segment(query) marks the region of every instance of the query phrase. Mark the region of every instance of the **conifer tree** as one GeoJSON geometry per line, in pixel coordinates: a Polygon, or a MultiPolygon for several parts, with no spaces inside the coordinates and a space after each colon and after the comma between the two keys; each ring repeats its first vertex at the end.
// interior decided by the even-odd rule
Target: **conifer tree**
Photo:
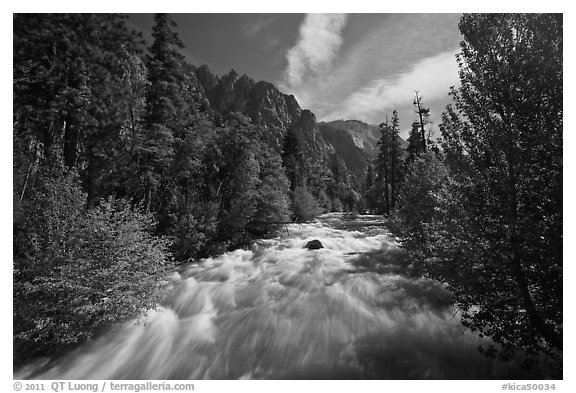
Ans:
{"type": "Polygon", "coordinates": [[[179,52],[184,46],[177,33],[172,29],[178,27],[168,14],[156,14],[154,19],[155,23],[152,31],[153,43],[149,49],[150,54],[147,59],[147,63],[150,85],[147,92],[147,106],[146,123],[150,127],[156,124],[165,125],[174,135],[179,131],[178,126],[184,123],[188,117],[183,111],[187,110],[183,91],[186,80],[186,76],[183,65],[185,57],[179,52]]]}
{"type": "Polygon", "coordinates": [[[307,181],[304,170],[305,160],[299,140],[293,130],[289,129],[286,134],[284,140],[282,156],[283,165],[290,183],[290,188],[292,192],[298,187],[302,187],[306,186],[307,181]]]}
{"type": "Polygon", "coordinates": [[[373,164],[369,163],[368,166],[365,180],[364,189],[364,199],[365,197],[367,207],[369,211],[373,211],[375,208],[375,191],[376,177],[373,164]]]}
{"type": "Polygon", "coordinates": [[[412,127],[409,133],[409,136],[407,140],[408,144],[407,151],[409,154],[407,158],[408,161],[413,161],[414,157],[424,152],[423,151],[423,147],[420,129],[420,123],[416,121],[412,123],[412,127]]]}
{"type": "Polygon", "coordinates": [[[390,130],[387,120],[385,123],[381,123],[379,126],[381,134],[380,138],[377,143],[379,151],[376,163],[376,171],[377,175],[376,180],[378,191],[380,195],[379,206],[379,211],[385,214],[389,214],[390,210],[389,184],[390,172],[390,130]],[[384,199],[382,200],[382,195],[384,199]]]}
{"type": "Polygon", "coordinates": [[[160,227],[170,225],[165,221],[171,212],[166,210],[174,196],[175,186],[172,174],[178,171],[172,164],[182,161],[176,158],[176,154],[185,150],[184,146],[195,123],[198,119],[196,106],[192,92],[190,77],[185,68],[184,57],[180,51],[184,46],[174,29],[177,25],[168,14],[156,14],[152,34],[154,41],[149,49],[150,54],[146,61],[149,83],[146,96],[146,109],[144,130],[141,135],[137,155],[139,179],[139,199],[144,201],[147,209],[160,213],[160,227]]]}
{"type": "Polygon", "coordinates": [[[136,33],[127,28],[124,17],[118,15],[94,14],[19,14],[15,16],[14,37],[14,136],[22,148],[18,154],[26,154],[22,159],[27,162],[21,176],[18,169],[14,185],[21,189],[21,195],[26,196],[25,188],[33,183],[35,174],[41,166],[61,166],[78,171],[87,186],[89,202],[94,201],[105,190],[97,190],[95,186],[104,174],[114,174],[118,168],[113,165],[139,119],[142,102],[142,89],[145,84],[145,74],[142,70],[136,33]]]}
{"type": "Polygon", "coordinates": [[[379,148],[379,152],[376,164],[376,184],[377,193],[383,195],[384,200],[380,202],[382,212],[389,214],[391,210],[395,208],[397,204],[397,196],[402,177],[403,168],[402,157],[402,152],[399,141],[399,121],[396,110],[394,110],[391,124],[385,123],[380,124],[381,136],[377,144],[379,148]]]}
{"type": "Polygon", "coordinates": [[[398,193],[402,179],[403,168],[402,167],[401,151],[399,137],[399,121],[397,111],[393,111],[392,121],[390,129],[390,168],[391,176],[390,174],[391,188],[391,207],[396,209],[398,197],[398,193]]]}

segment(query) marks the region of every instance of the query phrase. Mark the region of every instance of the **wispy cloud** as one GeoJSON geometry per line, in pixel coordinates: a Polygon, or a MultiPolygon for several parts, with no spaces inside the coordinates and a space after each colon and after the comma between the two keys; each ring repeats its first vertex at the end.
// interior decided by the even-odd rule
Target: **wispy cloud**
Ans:
{"type": "Polygon", "coordinates": [[[242,25],[242,30],[246,36],[253,36],[259,33],[263,30],[270,26],[276,21],[277,17],[252,17],[242,25]]]}
{"type": "Polygon", "coordinates": [[[281,40],[279,37],[271,35],[267,35],[269,36],[266,36],[266,40],[264,44],[264,48],[267,50],[270,50],[275,48],[279,46],[281,42],[281,40]]]}
{"type": "Polygon", "coordinates": [[[327,72],[338,53],[342,43],[341,33],[347,22],[347,14],[307,14],[299,29],[299,37],[296,45],[288,50],[286,57],[288,63],[283,75],[283,79],[280,83],[280,87],[287,90],[296,91],[299,86],[311,79],[316,78],[323,73],[327,72]]]}
{"type": "MultiPolygon", "coordinates": [[[[313,110],[319,120],[356,119],[377,124],[395,109],[399,110],[401,128],[409,128],[414,114],[412,103],[415,90],[419,90],[423,96],[425,105],[431,107],[431,121],[437,122],[444,107],[450,100],[447,94],[450,86],[458,84],[457,64],[454,56],[458,51],[460,37],[457,27],[459,16],[450,14],[433,15],[429,14],[365,15],[351,14],[331,29],[321,28],[327,35],[327,39],[318,39],[316,33],[308,32],[307,27],[313,23],[308,17],[301,23],[298,42],[284,56],[289,61],[282,78],[277,84],[284,93],[294,94],[302,107],[313,110]],[[306,45],[308,38],[318,46],[306,45]]],[[[318,21],[314,26],[323,25],[318,21]]]]}
{"type": "Polygon", "coordinates": [[[257,15],[248,15],[244,17],[244,21],[241,26],[241,33],[245,36],[252,42],[258,42],[265,51],[270,51],[280,46],[281,42],[281,38],[274,33],[274,26],[279,17],[256,14],[257,15]],[[256,39],[259,41],[254,41],[256,39]]]}
{"type": "Polygon", "coordinates": [[[349,95],[338,107],[334,108],[331,112],[320,117],[324,119],[345,118],[364,118],[371,117],[375,114],[404,104],[411,101],[415,90],[421,91],[428,102],[446,96],[450,86],[458,84],[457,64],[455,58],[456,49],[449,51],[443,52],[432,57],[425,58],[412,65],[408,70],[389,77],[373,80],[363,87],[349,95]]]}

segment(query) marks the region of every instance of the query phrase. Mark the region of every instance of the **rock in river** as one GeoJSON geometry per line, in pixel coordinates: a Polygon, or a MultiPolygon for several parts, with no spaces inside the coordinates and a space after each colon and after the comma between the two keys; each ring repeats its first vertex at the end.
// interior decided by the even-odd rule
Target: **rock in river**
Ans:
{"type": "Polygon", "coordinates": [[[307,248],[310,250],[316,250],[324,247],[320,241],[316,239],[314,240],[312,240],[307,243],[306,242],[305,248],[307,248]]]}

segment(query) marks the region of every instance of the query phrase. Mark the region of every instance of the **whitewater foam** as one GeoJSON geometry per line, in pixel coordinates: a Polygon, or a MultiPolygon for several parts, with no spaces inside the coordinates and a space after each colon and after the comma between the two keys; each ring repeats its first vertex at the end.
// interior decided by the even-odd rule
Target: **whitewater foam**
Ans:
{"type": "Polygon", "coordinates": [[[275,378],[402,378],[402,373],[389,374],[392,350],[410,360],[411,373],[423,377],[450,377],[450,369],[419,362],[424,356],[414,357],[405,353],[421,350],[422,337],[426,337],[427,349],[439,356],[437,361],[442,362],[442,347],[457,348],[474,361],[477,373],[494,373],[494,366],[471,349],[479,343],[478,338],[464,331],[453,314],[449,295],[440,284],[421,277],[406,276],[397,258],[401,251],[378,217],[369,216],[347,222],[336,215],[328,215],[318,223],[290,225],[281,237],[259,241],[251,250],[237,250],[190,265],[174,275],[172,295],[156,310],[150,311],[145,324],[131,322],[57,361],[47,369],[45,364],[29,365],[16,372],[15,378],[66,379],[194,379],[275,378]],[[325,248],[311,251],[302,247],[311,239],[319,239],[325,248]],[[374,270],[378,264],[384,271],[374,270]]]}

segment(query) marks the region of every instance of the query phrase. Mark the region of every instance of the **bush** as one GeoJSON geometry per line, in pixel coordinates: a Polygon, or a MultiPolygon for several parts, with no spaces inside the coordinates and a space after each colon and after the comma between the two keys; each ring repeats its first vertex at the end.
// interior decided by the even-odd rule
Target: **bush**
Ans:
{"type": "Polygon", "coordinates": [[[321,190],[318,196],[318,201],[323,213],[328,213],[332,212],[332,201],[331,199],[324,190],[321,190]]]}
{"type": "Polygon", "coordinates": [[[292,210],[296,221],[310,221],[320,214],[321,210],[319,204],[317,200],[308,190],[303,187],[297,187],[293,193],[292,204],[292,210]]]}
{"type": "Polygon", "coordinates": [[[218,206],[216,202],[191,201],[181,205],[179,211],[178,217],[172,225],[171,234],[174,240],[172,249],[175,257],[178,261],[185,261],[190,260],[199,255],[209,255],[207,249],[211,247],[210,241],[216,237],[217,225],[218,206]]]}
{"type": "Polygon", "coordinates": [[[336,197],[332,200],[332,211],[335,212],[342,212],[344,209],[343,205],[340,199],[336,197]]]}
{"type": "Polygon", "coordinates": [[[162,296],[162,275],[169,266],[168,243],[165,239],[156,238],[149,233],[154,224],[151,216],[131,207],[128,202],[111,198],[101,202],[98,207],[84,211],[85,197],[71,174],[59,178],[42,180],[35,196],[22,206],[22,221],[15,232],[14,309],[14,333],[15,363],[32,356],[47,355],[57,350],[85,342],[107,326],[133,318],[155,306],[162,296]]]}

